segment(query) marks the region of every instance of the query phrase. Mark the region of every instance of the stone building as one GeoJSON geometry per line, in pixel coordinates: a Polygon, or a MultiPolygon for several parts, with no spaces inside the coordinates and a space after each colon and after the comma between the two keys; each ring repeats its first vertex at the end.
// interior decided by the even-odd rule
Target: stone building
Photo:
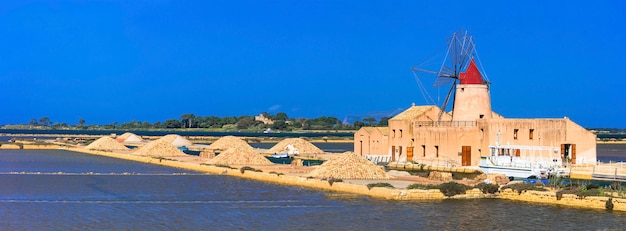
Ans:
{"type": "Polygon", "coordinates": [[[459,166],[477,166],[481,156],[498,155],[507,155],[521,157],[532,161],[561,159],[565,164],[596,163],[596,135],[580,126],[566,117],[549,119],[525,119],[505,118],[492,111],[489,90],[489,83],[483,80],[472,59],[466,71],[460,74],[460,84],[456,85],[453,110],[449,113],[443,112],[438,106],[412,106],[389,120],[388,128],[363,127],[354,134],[354,152],[361,155],[390,155],[392,162],[401,162],[433,160],[444,161],[459,166]]]}

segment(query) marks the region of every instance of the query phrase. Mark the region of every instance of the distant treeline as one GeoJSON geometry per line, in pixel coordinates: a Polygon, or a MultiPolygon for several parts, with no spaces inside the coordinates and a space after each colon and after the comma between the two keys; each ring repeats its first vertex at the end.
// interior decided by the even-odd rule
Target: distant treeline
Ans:
{"type": "Polygon", "coordinates": [[[588,130],[593,130],[594,132],[598,134],[607,133],[614,133],[612,134],[619,133],[626,133],[626,128],[621,129],[619,128],[593,128],[588,130]]]}
{"type": "Polygon", "coordinates": [[[65,122],[53,122],[50,118],[45,116],[38,119],[32,118],[28,124],[4,126],[6,127],[23,129],[25,128],[42,129],[164,129],[193,128],[223,130],[264,130],[269,129],[281,131],[308,130],[357,130],[364,126],[386,126],[389,118],[384,117],[379,120],[375,118],[363,118],[362,121],[357,120],[350,124],[344,123],[340,120],[334,117],[329,117],[323,116],[311,119],[303,118],[289,118],[286,113],[280,112],[274,115],[266,112],[260,114],[267,119],[265,121],[255,119],[255,116],[224,117],[210,116],[197,116],[193,114],[183,114],[177,119],[169,119],[162,122],[159,121],[152,123],[145,121],[114,122],[110,124],[87,124],[86,120],[80,119],[76,125],[70,125],[65,122]]]}

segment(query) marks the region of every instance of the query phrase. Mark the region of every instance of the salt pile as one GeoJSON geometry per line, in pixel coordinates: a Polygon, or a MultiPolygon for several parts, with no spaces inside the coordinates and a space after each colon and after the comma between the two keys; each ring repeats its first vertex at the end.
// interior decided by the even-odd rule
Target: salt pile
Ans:
{"type": "Polygon", "coordinates": [[[145,145],[140,148],[132,154],[144,156],[161,157],[167,157],[188,156],[172,144],[172,140],[170,138],[166,139],[162,138],[152,141],[145,145]]]}
{"type": "Polygon", "coordinates": [[[273,147],[265,152],[263,153],[270,154],[279,153],[283,153],[287,151],[286,147],[291,144],[292,145],[297,149],[300,155],[305,154],[322,154],[325,152],[320,149],[311,143],[301,138],[287,138],[273,146],[273,147]]]}
{"type": "Polygon", "coordinates": [[[274,164],[261,154],[257,153],[254,149],[244,147],[233,147],[226,150],[222,152],[218,155],[207,162],[207,164],[220,165],[272,165],[274,164]]]}
{"type": "Polygon", "coordinates": [[[188,147],[192,145],[193,145],[193,143],[177,134],[171,134],[164,136],[161,138],[160,139],[164,140],[170,143],[176,147],[180,147],[184,146],[188,147]]]}
{"type": "Polygon", "coordinates": [[[96,150],[128,150],[128,148],[122,144],[111,138],[107,136],[105,136],[96,140],[90,144],[86,146],[87,149],[96,150]]]}
{"type": "Polygon", "coordinates": [[[140,137],[133,133],[127,132],[125,133],[115,139],[119,142],[144,142],[144,140],[140,137]]]}
{"type": "Polygon", "coordinates": [[[225,136],[217,140],[207,147],[206,149],[213,150],[226,150],[232,148],[238,148],[254,150],[253,149],[246,141],[234,136],[225,136]]]}
{"type": "Polygon", "coordinates": [[[308,176],[318,178],[352,179],[369,179],[376,180],[389,179],[389,177],[381,166],[377,166],[363,157],[351,152],[347,152],[324,163],[305,176],[308,176]]]}

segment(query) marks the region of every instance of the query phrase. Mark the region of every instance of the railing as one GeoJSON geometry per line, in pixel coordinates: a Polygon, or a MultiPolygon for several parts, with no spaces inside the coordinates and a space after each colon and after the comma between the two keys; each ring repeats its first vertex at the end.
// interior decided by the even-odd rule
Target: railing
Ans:
{"type": "Polygon", "coordinates": [[[584,172],[593,174],[614,175],[626,175],[626,162],[610,162],[608,163],[598,162],[596,163],[591,163],[577,164],[572,166],[572,171],[579,172],[584,172]]]}
{"type": "Polygon", "coordinates": [[[377,165],[383,165],[388,164],[391,160],[391,156],[389,155],[365,155],[365,158],[377,165]]]}
{"type": "Polygon", "coordinates": [[[446,167],[446,168],[462,166],[460,162],[452,159],[432,158],[414,158],[414,160],[413,161],[420,164],[424,164],[429,166],[440,167],[446,167]]]}
{"type": "Polygon", "coordinates": [[[475,127],[477,123],[475,122],[477,121],[418,121],[414,123],[415,128],[416,127],[475,127]]]}

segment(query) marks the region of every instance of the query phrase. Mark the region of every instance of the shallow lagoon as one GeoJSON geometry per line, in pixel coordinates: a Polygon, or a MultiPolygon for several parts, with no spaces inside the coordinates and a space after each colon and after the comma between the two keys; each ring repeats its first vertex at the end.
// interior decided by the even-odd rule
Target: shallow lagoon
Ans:
{"type": "Polygon", "coordinates": [[[57,150],[2,150],[0,155],[0,226],[5,230],[233,230],[237,229],[250,230],[404,230],[409,229],[430,230],[557,230],[622,229],[626,224],[626,213],[578,209],[494,200],[450,200],[431,202],[388,201],[272,184],[218,175],[207,175],[179,169],[57,150]]]}

